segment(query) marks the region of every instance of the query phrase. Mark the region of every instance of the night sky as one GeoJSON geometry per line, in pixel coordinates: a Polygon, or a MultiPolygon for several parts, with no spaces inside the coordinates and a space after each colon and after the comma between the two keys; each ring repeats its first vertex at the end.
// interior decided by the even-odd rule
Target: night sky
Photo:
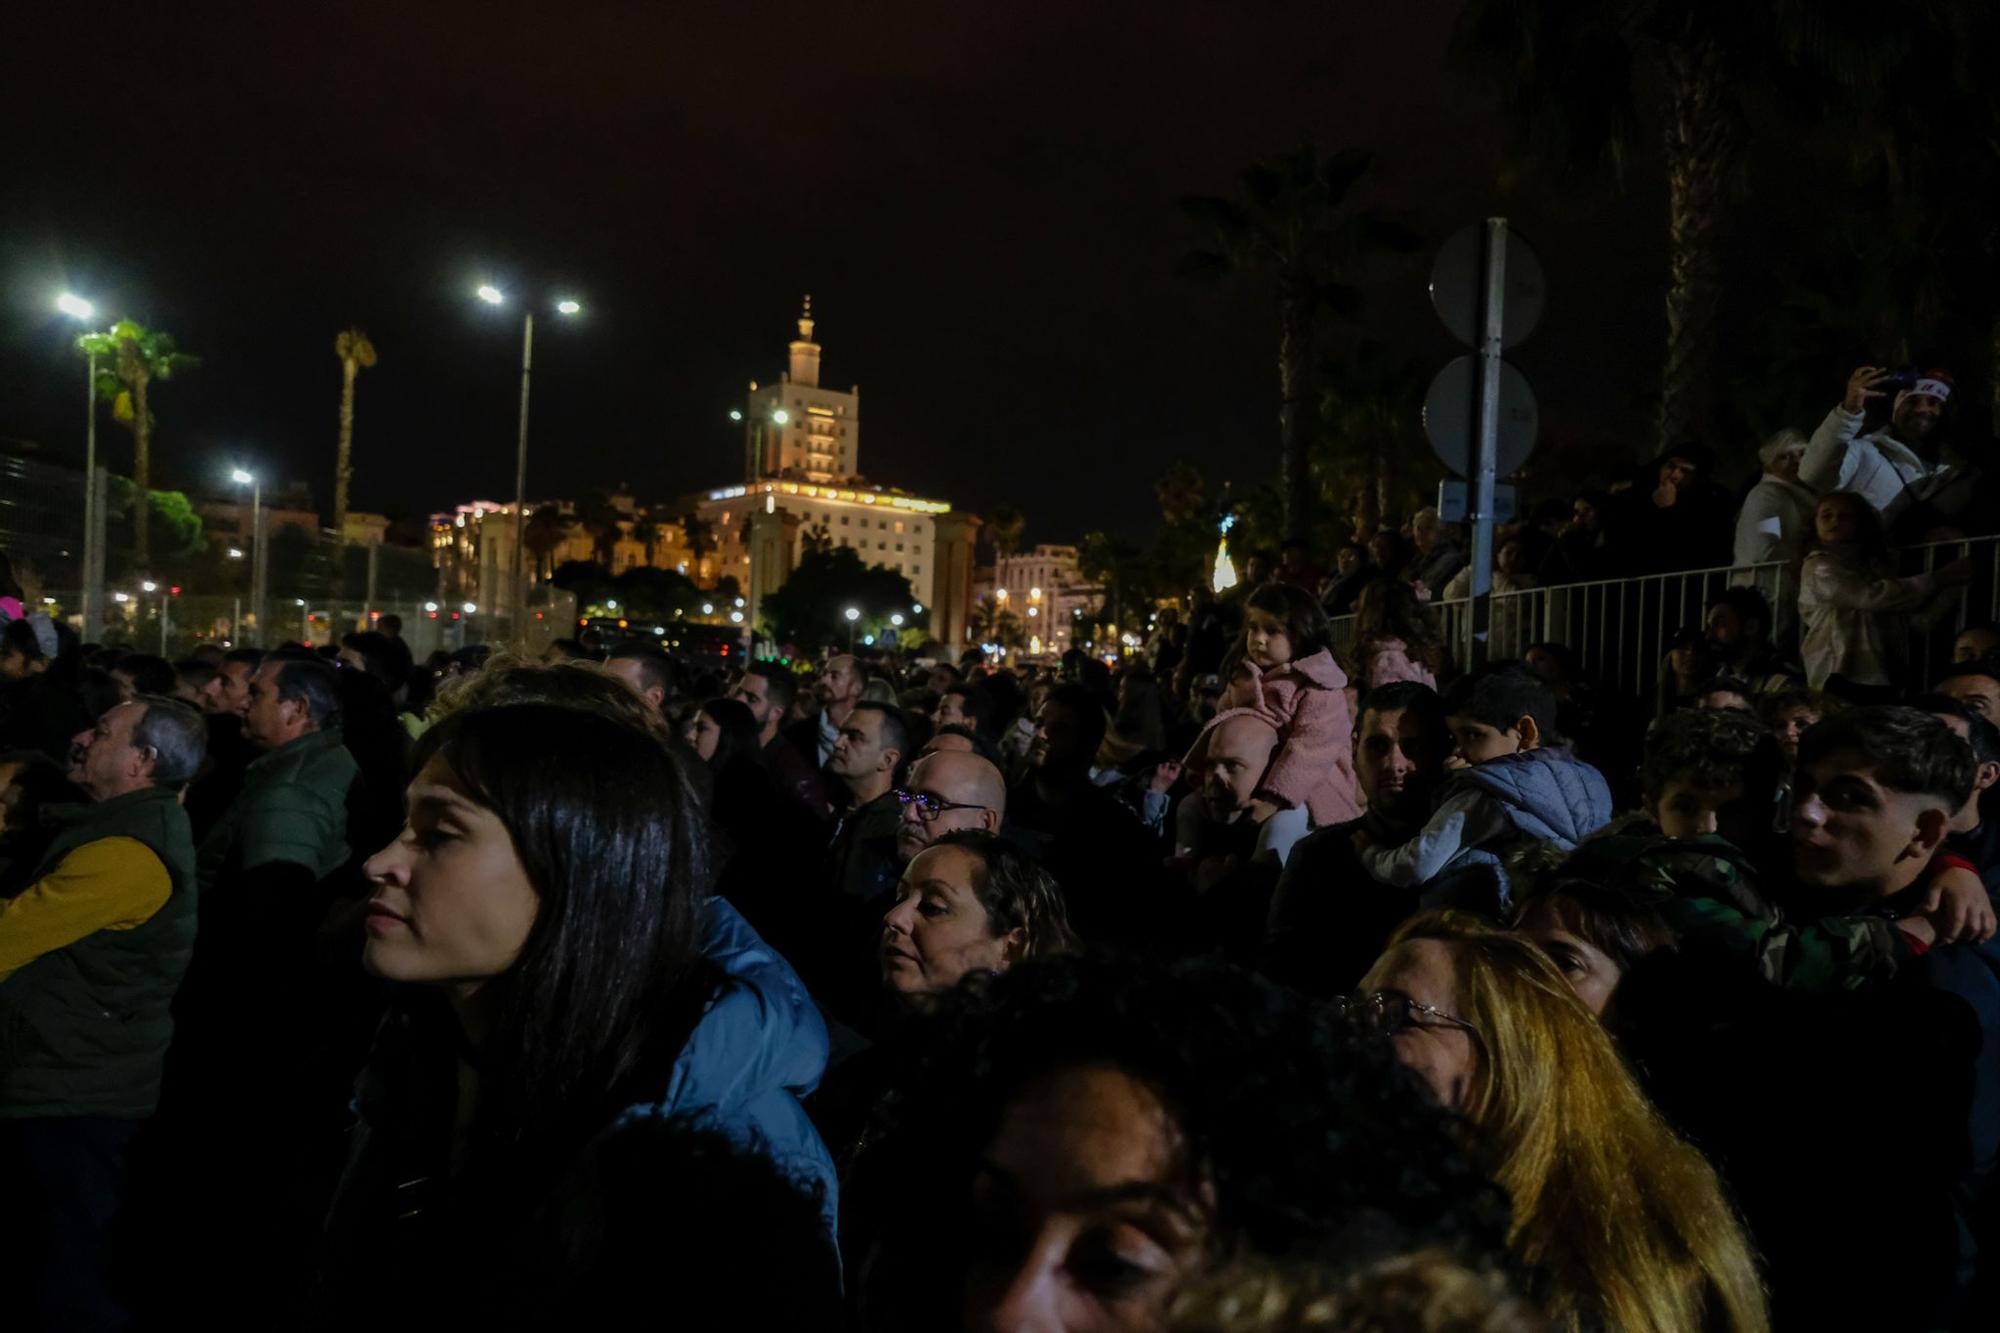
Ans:
{"type": "MultiPolygon", "coordinates": [[[[1546,421],[1642,434],[1634,404],[1658,358],[1661,251],[1658,186],[1570,195],[1500,189],[1500,140],[1482,99],[1445,65],[1453,4],[967,6],[952,4],[376,4],[16,6],[0,68],[8,128],[0,164],[0,435],[81,453],[80,368],[49,302],[65,286],[173,332],[205,365],[157,393],[156,483],[199,490],[239,460],[309,482],[329,513],[339,379],[332,339],[350,322],[369,330],[383,358],[358,391],[355,506],[409,514],[511,493],[519,323],[472,300],[474,284],[577,294],[588,318],[567,326],[539,319],[529,492],[540,497],[626,481],[647,499],[740,479],[740,435],[725,419],[750,379],[776,379],[802,292],[813,293],[829,385],[862,385],[863,464],[870,478],[979,509],[1011,501],[1029,515],[1028,541],[1070,541],[1092,526],[1144,537],[1155,518],[1150,482],[1177,456],[1244,483],[1276,474],[1274,324],[1264,289],[1214,290],[1175,276],[1176,260],[1199,239],[1175,207],[1183,194],[1227,192],[1239,167],[1302,141],[1378,152],[1373,198],[1408,213],[1433,241],[1489,211],[1505,211],[1541,251],[1554,295],[1542,329],[1514,357],[1537,384],[1546,421]]],[[[1365,273],[1368,329],[1439,365],[1456,351],[1423,295],[1428,253],[1365,273]]],[[[109,427],[110,462],[129,466],[129,436],[109,427]]]]}

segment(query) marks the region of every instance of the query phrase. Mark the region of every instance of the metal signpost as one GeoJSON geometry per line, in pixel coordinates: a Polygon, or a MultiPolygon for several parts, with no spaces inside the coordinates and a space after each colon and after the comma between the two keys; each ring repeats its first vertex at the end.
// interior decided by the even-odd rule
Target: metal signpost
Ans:
{"type": "MultiPolygon", "coordinates": [[[[1510,235],[1505,218],[1489,218],[1482,228],[1467,227],[1446,243],[1433,267],[1431,289],[1434,306],[1449,330],[1475,348],[1474,356],[1457,358],[1436,376],[1426,397],[1425,426],[1438,457],[1461,477],[1466,517],[1472,526],[1471,581],[1472,608],[1466,652],[1468,668],[1482,665],[1487,655],[1497,479],[1519,467],[1531,451],[1539,419],[1534,396],[1524,376],[1501,359],[1502,350],[1526,337],[1540,317],[1545,296],[1541,264],[1523,242],[1510,235]]],[[[1441,510],[1451,495],[1441,489],[1441,510]]]]}

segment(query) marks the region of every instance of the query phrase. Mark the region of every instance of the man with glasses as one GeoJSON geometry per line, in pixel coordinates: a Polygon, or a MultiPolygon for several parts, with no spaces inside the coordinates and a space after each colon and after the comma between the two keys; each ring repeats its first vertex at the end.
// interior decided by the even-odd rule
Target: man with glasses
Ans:
{"type": "Polygon", "coordinates": [[[0,1196],[30,1247],[18,1271],[36,1276],[24,1296],[30,1325],[67,1328],[123,1325],[106,1270],[107,1236],[124,1196],[124,1156],[139,1124],[155,1112],[172,1024],[170,1005],[190,960],[195,932],[196,876],[194,844],[179,794],[201,765],[208,731],[199,712],[179,700],[142,694],[108,709],[90,731],[78,735],[71,779],[91,797],[91,805],[44,811],[57,830],[24,891],[0,902],[0,1196]]]}
{"type": "Polygon", "coordinates": [[[906,863],[948,832],[970,829],[998,833],[1004,819],[1006,796],[1005,779],[997,767],[973,752],[941,751],[926,755],[913,766],[905,786],[895,791],[902,810],[897,836],[898,852],[906,863]]]}

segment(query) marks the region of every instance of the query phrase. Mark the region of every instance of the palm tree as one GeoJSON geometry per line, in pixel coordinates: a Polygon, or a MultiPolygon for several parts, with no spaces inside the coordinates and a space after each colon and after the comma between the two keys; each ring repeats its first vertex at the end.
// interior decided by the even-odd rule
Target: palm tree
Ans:
{"type": "Polygon", "coordinates": [[[688,510],[680,520],[690,557],[694,567],[694,576],[699,577],[703,559],[717,548],[713,523],[694,510],[688,510]]]}
{"type": "Polygon", "coordinates": [[[833,548],[834,539],[823,518],[800,532],[801,555],[822,555],[830,553],[833,548]]]}
{"type": "Polygon", "coordinates": [[[1608,163],[1617,173],[1650,138],[1662,153],[1666,175],[1668,262],[1665,350],[1661,368],[1658,441],[1662,451],[1696,440],[1710,428],[1714,401],[1714,349],[1722,298],[1718,238],[1725,226],[1749,137],[1747,103],[1764,93],[1805,113],[1847,114],[1908,66],[1905,57],[1933,39],[1917,5],[1898,11],[1895,21],[1874,21],[1870,10],[1839,20],[1808,4],[1740,5],[1717,0],[1470,0],[1460,15],[1454,47],[1470,72],[1494,80],[1505,108],[1527,133],[1530,150],[1567,174],[1608,163]]]}
{"type": "Polygon", "coordinates": [[[149,390],[153,381],[170,379],[175,373],[197,368],[200,359],[178,351],[172,336],[160,330],[150,330],[133,320],[120,320],[108,332],[80,335],[76,347],[97,360],[96,391],[99,399],[113,403],[113,417],[131,429],[134,438],[135,536],[134,558],[140,572],[146,572],[150,563],[148,528],[151,509],[151,439],[155,421],[149,406],[149,390]]]}
{"type": "Polygon", "coordinates": [[[1016,553],[1025,528],[1026,518],[1017,508],[1010,505],[996,505],[989,511],[982,530],[998,561],[1016,553]]]}
{"type": "Polygon", "coordinates": [[[1351,148],[1326,156],[1309,145],[1243,171],[1238,198],[1194,197],[1182,200],[1183,211],[1207,232],[1206,245],[1183,260],[1182,270],[1195,276],[1232,277],[1265,272],[1275,280],[1278,323],[1279,432],[1286,535],[1302,537],[1309,535],[1311,504],[1309,461],[1315,400],[1312,371],[1315,324],[1322,311],[1351,315],[1359,306],[1359,292],[1343,280],[1369,254],[1384,250],[1406,251],[1416,247],[1413,231],[1378,211],[1352,203],[1353,190],[1371,165],[1371,155],[1351,148]]]}
{"type": "Polygon", "coordinates": [[[593,490],[587,494],[578,511],[577,519],[593,540],[595,561],[608,569],[613,565],[616,545],[621,533],[620,523],[625,516],[607,494],[600,490],[593,490]]]}
{"type": "Polygon", "coordinates": [[[366,333],[358,328],[350,328],[337,335],[335,349],[342,366],[343,381],[340,407],[334,499],[334,530],[337,541],[345,542],[350,480],[352,475],[351,458],[355,381],[360,369],[373,367],[377,362],[377,353],[366,333]]]}
{"type": "Polygon", "coordinates": [[[557,505],[547,503],[528,515],[524,529],[523,542],[528,554],[535,558],[534,570],[537,578],[546,581],[553,556],[568,540],[576,519],[564,513],[557,505]]]}

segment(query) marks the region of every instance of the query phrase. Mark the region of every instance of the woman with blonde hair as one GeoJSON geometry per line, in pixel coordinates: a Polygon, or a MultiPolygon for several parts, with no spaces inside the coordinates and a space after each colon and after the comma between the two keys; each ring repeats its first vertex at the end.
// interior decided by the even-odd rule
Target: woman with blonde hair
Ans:
{"type": "Polygon", "coordinates": [[[1349,1005],[1388,1034],[1398,1058],[1426,1080],[1446,1106],[1462,1114],[1514,1206],[1508,1244],[1535,1276],[1535,1294],[1558,1329],[1615,1328],[1628,1333],[1767,1329],[1765,1300],[1748,1242],[1708,1162],[1670,1130],[1638,1088],[1610,1039],[1564,977],[1532,942],[1457,913],[1433,911],[1408,921],[1362,983],[1361,997],[1349,1005]]]}

